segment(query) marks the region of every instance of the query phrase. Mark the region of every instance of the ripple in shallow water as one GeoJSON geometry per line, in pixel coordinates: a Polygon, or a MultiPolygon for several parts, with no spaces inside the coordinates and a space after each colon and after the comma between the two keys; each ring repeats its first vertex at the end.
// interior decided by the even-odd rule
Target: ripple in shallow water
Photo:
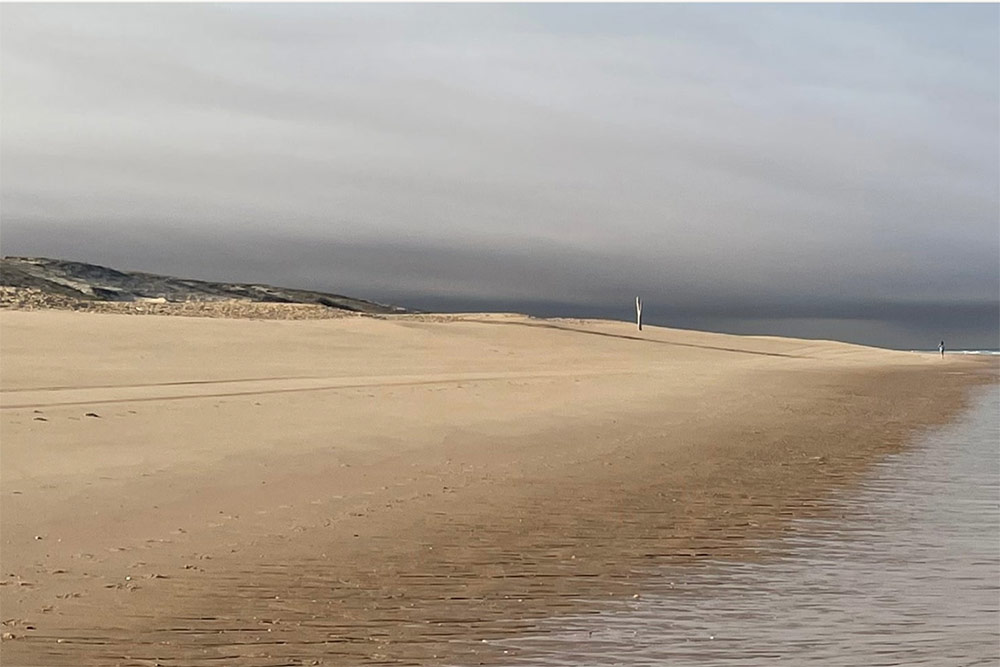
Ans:
{"type": "Polygon", "coordinates": [[[549,665],[610,664],[633,665],[772,665],[777,661],[831,665],[1000,665],[1000,386],[987,389],[967,414],[953,424],[926,434],[914,446],[879,463],[858,487],[833,499],[830,515],[793,521],[791,535],[776,545],[771,557],[755,563],[710,562],[699,566],[661,568],[651,572],[643,597],[628,604],[626,609],[601,614],[555,618],[540,624],[538,633],[499,643],[520,653],[516,664],[549,665]]]}

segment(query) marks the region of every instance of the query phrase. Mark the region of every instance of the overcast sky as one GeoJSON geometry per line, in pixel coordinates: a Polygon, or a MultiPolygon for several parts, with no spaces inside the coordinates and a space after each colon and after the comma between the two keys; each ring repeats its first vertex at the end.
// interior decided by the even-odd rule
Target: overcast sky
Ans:
{"type": "Polygon", "coordinates": [[[648,320],[683,327],[838,338],[894,347],[934,347],[941,337],[957,347],[997,347],[1000,291],[1000,9],[999,5],[387,5],[381,4],[5,5],[0,9],[2,70],[1,239],[3,254],[52,256],[196,278],[268,282],[428,308],[512,308],[540,314],[630,317],[634,294],[644,295],[648,320]]]}

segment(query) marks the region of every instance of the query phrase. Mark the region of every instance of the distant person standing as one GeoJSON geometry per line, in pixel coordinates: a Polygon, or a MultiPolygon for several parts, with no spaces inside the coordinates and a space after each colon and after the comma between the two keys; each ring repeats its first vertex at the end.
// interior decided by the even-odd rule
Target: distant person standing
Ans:
{"type": "Polygon", "coordinates": [[[939,350],[942,357],[943,358],[945,350],[945,342],[942,340],[939,345],[939,350]]]}

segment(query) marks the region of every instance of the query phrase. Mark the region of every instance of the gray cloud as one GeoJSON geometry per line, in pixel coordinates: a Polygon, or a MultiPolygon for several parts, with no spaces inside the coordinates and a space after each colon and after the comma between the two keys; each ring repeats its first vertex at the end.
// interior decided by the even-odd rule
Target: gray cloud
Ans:
{"type": "Polygon", "coordinates": [[[699,326],[790,333],[836,329],[839,337],[887,345],[952,331],[970,346],[997,346],[995,305],[1000,296],[999,9],[990,5],[639,5],[220,5],[5,5],[2,10],[2,239],[4,253],[60,256],[204,278],[266,281],[418,304],[536,307],[561,312],[611,313],[635,290],[699,326]]]}

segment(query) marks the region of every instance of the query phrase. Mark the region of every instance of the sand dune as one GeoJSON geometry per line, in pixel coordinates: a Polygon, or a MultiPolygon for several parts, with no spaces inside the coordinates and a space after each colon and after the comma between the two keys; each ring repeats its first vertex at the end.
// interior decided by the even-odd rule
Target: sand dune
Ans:
{"type": "Polygon", "coordinates": [[[636,568],[669,559],[752,556],[752,541],[775,533],[791,515],[819,511],[816,501],[880,454],[903,445],[913,430],[946,419],[962,405],[967,385],[995,379],[996,362],[879,350],[833,342],[730,336],[600,321],[540,320],[513,315],[351,317],[331,320],[257,321],[38,311],[0,313],[0,379],[3,665],[209,664],[252,665],[452,660],[464,664],[498,658],[488,640],[520,629],[540,614],[630,596],[642,588],[636,568]]]}

